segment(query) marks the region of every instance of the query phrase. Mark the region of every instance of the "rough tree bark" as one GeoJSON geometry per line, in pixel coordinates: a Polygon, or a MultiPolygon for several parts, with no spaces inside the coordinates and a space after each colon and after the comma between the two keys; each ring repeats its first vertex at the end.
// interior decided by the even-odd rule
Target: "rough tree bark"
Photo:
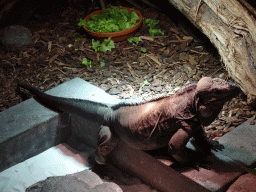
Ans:
{"type": "Polygon", "coordinates": [[[198,28],[205,34],[216,47],[225,65],[227,70],[233,79],[239,84],[246,95],[250,104],[256,104],[256,31],[255,10],[243,0],[172,0],[168,1],[175,6],[179,10],[198,28]]]}

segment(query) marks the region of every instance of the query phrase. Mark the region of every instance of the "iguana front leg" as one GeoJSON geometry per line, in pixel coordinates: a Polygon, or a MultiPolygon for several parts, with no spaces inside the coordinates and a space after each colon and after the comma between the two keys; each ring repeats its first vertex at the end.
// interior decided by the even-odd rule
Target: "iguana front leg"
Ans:
{"type": "Polygon", "coordinates": [[[210,168],[207,161],[204,160],[209,154],[211,150],[217,151],[220,150],[224,149],[224,146],[219,143],[218,141],[212,140],[206,138],[206,134],[203,128],[204,127],[199,126],[201,127],[197,129],[196,130],[193,134],[194,139],[192,140],[191,141],[191,142],[194,146],[197,149],[194,151],[190,151],[194,153],[191,155],[185,155],[188,156],[190,158],[188,162],[186,162],[187,166],[195,168],[198,172],[200,167],[207,169],[211,169],[210,168]]]}
{"type": "Polygon", "coordinates": [[[168,150],[171,155],[173,155],[184,149],[191,136],[190,135],[189,133],[181,128],[173,135],[168,144],[168,150]]]}
{"type": "Polygon", "coordinates": [[[184,154],[184,150],[183,150],[186,146],[186,145],[191,137],[191,133],[190,135],[189,132],[184,130],[184,129],[181,128],[173,135],[168,144],[168,150],[170,154],[177,162],[181,163],[183,164],[190,160],[188,159],[186,154],[184,154]]]}
{"type": "Polygon", "coordinates": [[[185,166],[194,167],[197,171],[199,166],[208,169],[210,168],[203,162],[202,161],[203,159],[208,153],[212,149],[216,151],[221,150],[225,147],[222,145],[217,141],[208,140],[202,127],[201,126],[199,127],[188,124],[185,121],[181,124],[183,125],[173,136],[170,140],[168,144],[168,149],[173,158],[177,161],[177,162],[183,164],[180,166],[185,166]],[[190,150],[183,150],[188,142],[189,140],[192,136],[194,137],[193,144],[195,143],[196,151],[194,152],[190,150]],[[191,127],[193,127],[193,133],[191,128],[191,127]]]}
{"type": "Polygon", "coordinates": [[[184,149],[191,136],[188,132],[183,129],[179,129],[173,136],[169,142],[169,146],[168,148],[171,155],[174,160],[174,164],[170,167],[175,168],[190,167],[195,169],[198,171],[199,171],[199,167],[206,168],[204,169],[209,169],[209,168],[205,162],[203,162],[203,158],[202,153],[198,154],[199,153],[191,150],[186,149],[184,149]]]}
{"type": "Polygon", "coordinates": [[[210,152],[212,150],[216,151],[224,149],[224,146],[217,141],[215,140],[211,140],[206,138],[206,134],[203,128],[204,127],[201,127],[195,131],[193,136],[194,138],[195,139],[191,141],[192,143],[195,147],[197,151],[204,153],[210,152]]]}

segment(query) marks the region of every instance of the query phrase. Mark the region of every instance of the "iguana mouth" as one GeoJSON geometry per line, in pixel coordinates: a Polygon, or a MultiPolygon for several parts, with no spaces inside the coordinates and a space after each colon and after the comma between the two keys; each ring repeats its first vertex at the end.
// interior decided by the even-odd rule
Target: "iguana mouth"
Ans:
{"type": "Polygon", "coordinates": [[[231,89],[235,91],[233,92],[239,92],[237,93],[241,92],[241,88],[236,84],[230,81],[227,81],[227,83],[231,88],[231,89]]]}

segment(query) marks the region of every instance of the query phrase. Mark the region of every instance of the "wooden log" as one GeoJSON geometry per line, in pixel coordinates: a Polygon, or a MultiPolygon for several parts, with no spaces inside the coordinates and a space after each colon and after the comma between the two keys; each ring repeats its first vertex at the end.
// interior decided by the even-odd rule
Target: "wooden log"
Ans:
{"type": "Polygon", "coordinates": [[[122,141],[120,141],[114,150],[110,153],[108,157],[108,161],[118,167],[122,170],[131,173],[141,179],[146,183],[157,189],[162,192],[209,192],[209,190],[191,180],[180,173],[165,165],[148,154],[140,150],[136,149],[130,147],[122,141]]]}
{"type": "Polygon", "coordinates": [[[244,3],[244,0],[240,0],[242,3],[236,0],[182,0],[170,0],[168,1],[179,10],[198,28],[203,32],[216,47],[231,77],[239,84],[246,95],[250,104],[256,104],[256,28],[256,22],[253,16],[254,13],[252,7],[244,3]]]}

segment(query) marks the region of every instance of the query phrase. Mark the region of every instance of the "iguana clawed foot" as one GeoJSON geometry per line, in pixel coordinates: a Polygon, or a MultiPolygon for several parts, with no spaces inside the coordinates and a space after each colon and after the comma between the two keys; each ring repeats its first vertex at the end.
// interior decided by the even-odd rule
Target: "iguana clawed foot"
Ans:
{"type": "MultiPolygon", "coordinates": [[[[198,153],[198,156],[197,156],[191,160],[190,161],[188,164],[188,166],[195,168],[198,172],[199,171],[199,167],[209,170],[211,169],[208,162],[205,160],[204,159],[210,152],[211,149],[217,152],[218,152],[218,150],[222,151],[224,148],[224,146],[217,141],[215,140],[208,140],[208,139],[204,142],[206,143],[200,143],[200,150],[197,151],[200,151],[196,153],[198,153]]],[[[193,141],[192,142],[193,144],[193,141]]]]}
{"type": "Polygon", "coordinates": [[[197,151],[204,153],[211,152],[209,151],[213,150],[217,152],[218,150],[222,151],[224,148],[224,146],[217,141],[216,140],[205,139],[205,140],[201,141],[203,140],[196,141],[198,140],[192,140],[191,143],[193,144],[197,151]]]}
{"type": "Polygon", "coordinates": [[[192,139],[191,142],[195,148],[195,151],[187,148],[185,149],[181,152],[176,155],[172,156],[175,163],[170,167],[175,168],[181,168],[188,167],[193,168],[199,171],[199,167],[209,170],[211,169],[209,163],[206,159],[210,155],[211,149],[215,151],[221,150],[225,147],[217,141],[215,140],[210,140],[206,139],[202,140],[196,140],[192,139]]]}
{"type": "Polygon", "coordinates": [[[208,142],[209,148],[210,148],[215,151],[217,152],[218,150],[222,151],[224,148],[224,146],[217,141],[215,140],[207,140],[208,142]]]}

